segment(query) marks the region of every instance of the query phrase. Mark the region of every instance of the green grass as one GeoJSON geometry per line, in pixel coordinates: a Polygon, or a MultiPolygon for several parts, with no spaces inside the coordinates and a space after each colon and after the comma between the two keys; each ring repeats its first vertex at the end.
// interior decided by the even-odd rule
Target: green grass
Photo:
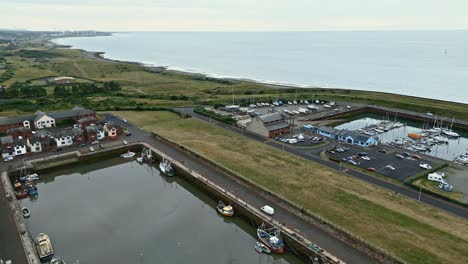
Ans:
{"type": "Polygon", "coordinates": [[[149,131],[155,132],[192,150],[207,158],[280,195],[358,236],[404,259],[409,263],[468,263],[468,222],[464,219],[453,216],[434,208],[394,193],[341,174],[322,166],[221,129],[195,119],[182,119],[172,113],[158,112],[116,112],[121,116],[149,131]]]}

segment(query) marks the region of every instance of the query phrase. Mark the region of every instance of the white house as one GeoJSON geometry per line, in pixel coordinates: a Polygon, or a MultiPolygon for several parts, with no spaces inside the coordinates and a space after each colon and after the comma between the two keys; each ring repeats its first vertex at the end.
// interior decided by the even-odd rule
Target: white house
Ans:
{"type": "Polygon", "coordinates": [[[58,134],[54,135],[55,145],[56,143],[57,147],[62,147],[71,146],[73,143],[73,135],[64,131],[60,132],[62,133],[56,133],[58,134]]]}
{"type": "Polygon", "coordinates": [[[14,155],[16,156],[23,155],[27,153],[27,148],[25,143],[23,139],[18,139],[14,141],[14,155]]]}
{"type": "Polygon", "coordinates": [[[28,138],[26,144],[27,142],[27,146],[31,152],[35,153],[42,152],[42,146],[40,138],[34,137],[30,137],[32,138],[28,138]]]}
{"type": "Polygon", "coordinates": [[[36,117],[34,119],[34,124],[37,129],[41,129],[46,128],[55,127],[55,119],[49,116],[46,113],[39,111],[35,113],[36,115],[36,117]]]}
{"type": "Polygon", "coordinates": [[[29,128],[31,128],[30,121],[29,120],[25,120],[24,122],[23,120],[23,126],[29,128]]]}
{"type": "Polygon", "coordinates": [[[105,132],[103,127],[101,126],[97,126],[97,140],[103,140],[105,137],[105,132]]]}
{"type": "Polygon", "coordinates": [[[339,133],[341,131],[334,128],[323,126],[322,126],[318,128],[317,133],[323,136],[331,138],[337,138],[337,136],[339,133]]]}

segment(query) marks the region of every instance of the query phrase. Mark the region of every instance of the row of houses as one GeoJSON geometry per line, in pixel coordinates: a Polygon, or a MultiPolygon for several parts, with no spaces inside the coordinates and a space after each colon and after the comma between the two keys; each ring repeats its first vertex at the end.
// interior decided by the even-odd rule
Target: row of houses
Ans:
{"type": "Polygon", "coordinates": [[[371,146],[378,145],[378,141],[377,138],[356,132],[357,131],[352,131],[345,129],[344,130],[333,128],[331,127],[322,126],[317,129],[317,134],[327,137],[336,139],[349,144],[357,145],[363,147],[367,147],[371,146]]]}
{"type": "MultiPolygon", "coordinates": [[[[123,131],[122,127],[111,122],[103,123],[96,120],[94,112],[86,108],[86,116],[81,115],[69,116],[66,118],[73,118],[77,122],[71,127],[61,129],[51,125],[50,119],[44,124],[49,124],[49,126],[41,126],[33,125],[38,130],[34,130],[29,126],[25,126],[10,128],[6,130],[6,136],[0,137],[0,145],[2,158],[23,155],[29,153],[38,153],[49,149],[66,147],[74,145],[79,145],[107,139],[116,139],[123,131]]],[[[40,120],[44,121],[42,112],[36,116],[41,116],[40,120]]],[[[81,110],[74,113],[85,113],[81,110]]],[[[28,120],[29,115],[23,122],[28,120]]],[[[46,114],[49,118],[51,115],[46,114]]]]}
{"type": "Polygon", "coordinates": [[[58,121],[73,121],[77,122],[81,119],[92,118],[96,118],[96,113],[89,109],[82,108],[78,106],[74,106],[71,110],[47,113],[40,111],[38,111],[32,115],[14,117],[0,118],[0,132],[5,132],[9,129],[23,127],[33,129],[42,129],[56,127],[58,121]]]}

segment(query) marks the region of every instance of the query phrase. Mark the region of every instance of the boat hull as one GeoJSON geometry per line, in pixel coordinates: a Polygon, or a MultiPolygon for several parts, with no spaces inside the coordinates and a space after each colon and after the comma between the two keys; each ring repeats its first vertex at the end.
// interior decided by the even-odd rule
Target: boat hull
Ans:
{"type": "Polygon", "coordinates": [[[284,252],[284,247],[281,247],[276,249],[270,246],[264,239],[259,237],[259,241],[264,245],[272,252],[278,254],[283,254],[284,252]]]}
{"type": "Polygon", "coordinates": [[[172,170],[168,172],[166,170],[163,165],[160,164],[159,169],[161,172],[163,174],[167,176],[172,177],[174,176],[174,171],[172,170]]]}

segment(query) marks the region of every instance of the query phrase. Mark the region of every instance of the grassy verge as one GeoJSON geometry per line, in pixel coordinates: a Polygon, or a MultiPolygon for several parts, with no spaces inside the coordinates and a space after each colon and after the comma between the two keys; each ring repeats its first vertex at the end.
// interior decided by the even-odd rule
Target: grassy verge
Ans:
{"type": "Polygon", "coordinates": [[[155,132],[202,155],[264,187],[321,216],[372,243],[402,258],[410,263],[468,263],[468,225],[467,221],[431,207],[360,181],[354,178],[339,174],[327,168],[235,134],[194,119],[182,119],[172,113],[158,112],[118,112],[117,114],[147,130],[155,132]]]}
{"type": "Polygon", "coordinates": [[[439,183],[437,182],[426,180],[428,179],[420,178],[422,179],[418,179],[413,182],[413,185],[420,187],[428,191],[433,193],[437,193],[439,195],[444,196],[451,199],[459,201],[464,197],[464,194],[460,192],[446,192],[442,191],[439,187],[439,183]]]}

